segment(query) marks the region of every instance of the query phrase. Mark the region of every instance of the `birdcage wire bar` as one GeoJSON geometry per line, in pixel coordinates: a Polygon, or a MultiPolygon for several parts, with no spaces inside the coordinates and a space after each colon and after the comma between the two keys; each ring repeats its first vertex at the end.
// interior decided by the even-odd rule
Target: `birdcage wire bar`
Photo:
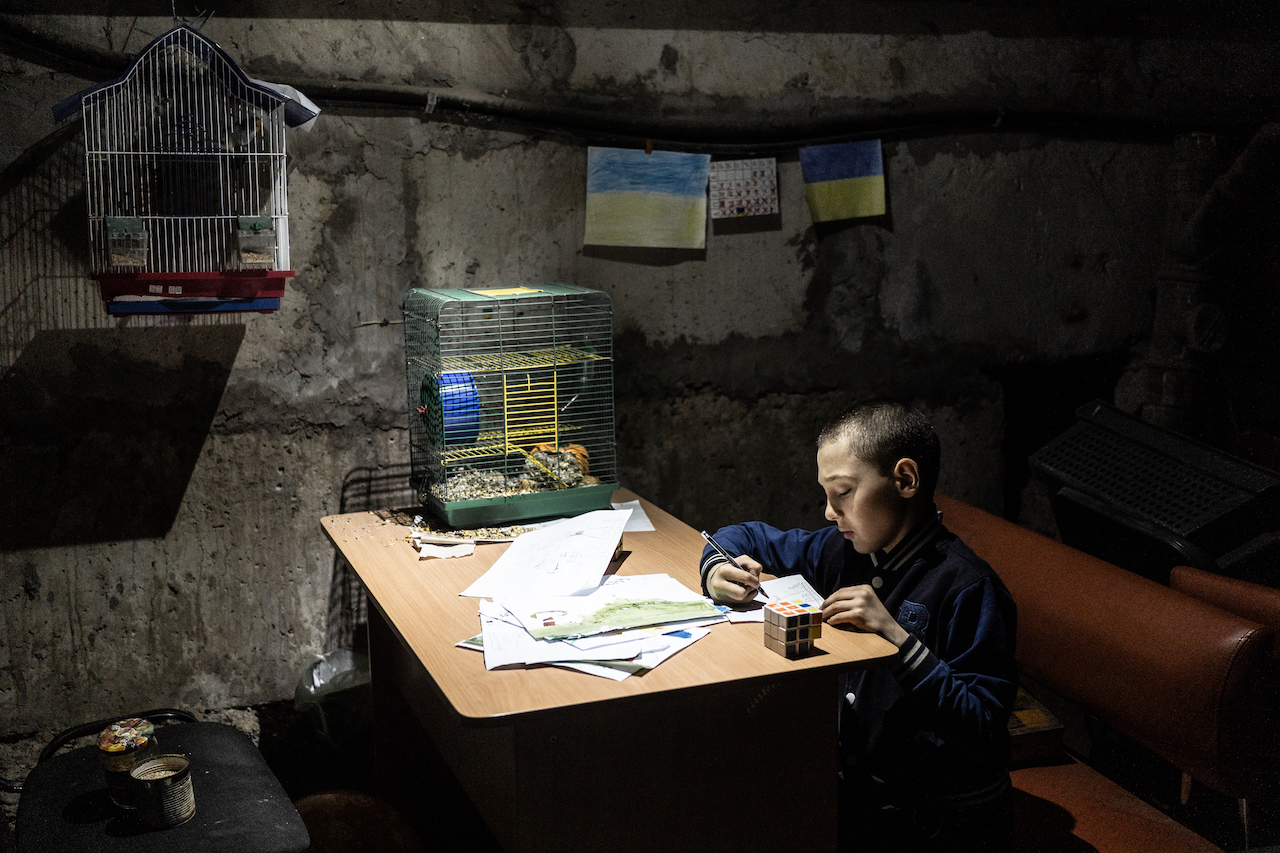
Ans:
{"type": "MultiPolygon", "coordinates": [[[[289,268],[284,100],[249,87],[229,61],[182,27],[159,39],[120,81],[87,94],[83,103],[90,238],[94,273],[187,272],[219,272],[240,269],[236,238],[243,217],[266,217],[275,233],[274,269],[289,268]],[[110,226],[123,219],[141,222],[131,233],[145,236],[143,254],[114,253],[110,226]]],[[[137,236],[126,242],[136,247],[137,236]]]]}

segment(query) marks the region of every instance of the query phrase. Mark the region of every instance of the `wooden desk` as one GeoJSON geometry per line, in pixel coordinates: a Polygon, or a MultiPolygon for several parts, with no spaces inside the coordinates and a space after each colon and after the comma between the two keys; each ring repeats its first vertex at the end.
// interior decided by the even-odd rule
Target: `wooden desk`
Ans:
{"type": "MultiPolygon", "coordinates": [[[[504,848],[513,853],[576,850],[641,851],[770,849],[773,844],[823,851],[835,847],[836,673],[883,663],[897,648],[875,635],[828,629],[818,644],[820,653],[798,661],[787,660],[764,648],[760,624],[716,625],[706,637],[653,670],[618,682],[553,667],[486,671],[481,653],[455,648],[455,642],[480,631],[476,600],[457,595],[492,565],[507,545],[482,545],[468,558],[419,561],[402,526],[367,512],[322,518],[323,528],[366,585],[371,599],[369,626],[371,667],[375,685],[391,682],[405,698],[504,848]]],[[[621,574],[667,573],[698,590],[699,533],[646,501],[641,501],[656,531],[625,534],[621,574]]],[[[636,498],[623,489],[614,500],[636,498]]]]}

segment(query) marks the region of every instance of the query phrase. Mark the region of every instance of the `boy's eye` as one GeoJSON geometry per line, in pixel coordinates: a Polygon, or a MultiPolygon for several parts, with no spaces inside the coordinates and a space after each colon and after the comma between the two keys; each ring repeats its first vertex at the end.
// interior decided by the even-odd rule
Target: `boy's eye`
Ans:
{"type": "Polygon", "coordinates": [[[838,497],[845,497],[851,493],[852,489],[846,489],[846,490],[838,492],[838,497]]]}

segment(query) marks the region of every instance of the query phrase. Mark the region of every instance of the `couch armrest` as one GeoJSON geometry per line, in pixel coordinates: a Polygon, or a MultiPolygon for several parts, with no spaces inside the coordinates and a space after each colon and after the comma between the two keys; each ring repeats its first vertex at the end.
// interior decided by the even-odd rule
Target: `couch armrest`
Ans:
{"type": "Polygon", "coordinates": [[[1241,722],[1246,727],[1233,736],[1239,749],[1248,753],[1271,770],[1261,781],[1274,787],[1280,783],[1280,590],[1243,580],[1210,573],[1191,567],[1182,566],[1172,568],[1170,582],[1172,588],[1227,611],[1270,628],[1276,633],[1271,648],[1271,660],[1265,663],[1254,685],[1258,705],[1256,718],[1241,722]]]}
{"type": "Polygon", "coordinates": [[[1274,631],[957,501],[937,496],[944,524],[989,562],[1008,587],[1018,607],[1017,660],[1021,670],[1211,787],[1234,796],[1246,796],[1264,773],[1249,739],[1239,736],[1258,721],[1258,680],[1272,650],[1274,631]]]}
{"type": "MultiPolygon", "coordinates": [[[[1274,631],[1280,630],[1280,590],[1243,580],[1224,576],[1188,566],[1178,566],[1171,570],[1170,587],[1222,609],[1270,628],[1274,631]]],[[[1272,656],[1280,660],[1280,635],[1272,649],[1272,656]]]]}

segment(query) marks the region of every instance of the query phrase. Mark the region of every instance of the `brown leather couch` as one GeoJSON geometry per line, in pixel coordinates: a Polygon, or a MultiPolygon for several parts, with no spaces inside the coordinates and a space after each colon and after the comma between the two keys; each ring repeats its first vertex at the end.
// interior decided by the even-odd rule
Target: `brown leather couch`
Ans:
{"type": "MultiPolygon", "coordinates": [[[[1182,585],[1192,594],[1167,587],[941,494],[936,500],[945,524],[994,567],[1010,590],[1018,606],[1017,663],[1022,674],[1172,763],[1190,778],[1235,797],[1253,796],[1275,772],[1275,650],[1280,651],[1280,640],[1260,612],[1223,609],[1228,594],[1198,575],[1193,579],[1217,593],[1190,591],[1184,572],[1182,585]]],[[[1208,851],[1220,849],[1066,753],[1060,760],[1014,770],[1020,851],[1208,851]]],[[[1275,619],[1268,623],[1280,626],[1280,597],[1276,599],[1275,619]]]]}

